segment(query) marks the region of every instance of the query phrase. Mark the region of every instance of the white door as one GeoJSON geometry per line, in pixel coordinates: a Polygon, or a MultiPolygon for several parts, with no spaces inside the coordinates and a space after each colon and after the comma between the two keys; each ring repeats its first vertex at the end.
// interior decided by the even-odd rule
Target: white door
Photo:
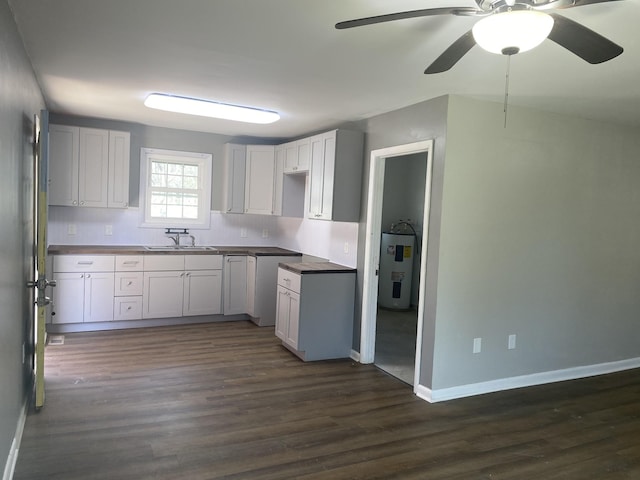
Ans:
{"type": "Polygon", "coordinates": [[[300,294],[290,291],[288,293],[288,315],[289,319],[288,324],[288,329],[286,339],[287,343],[295,349],[298,349],[299,341],[299,322],[300,300],[300,294]]]}
{"type": "Polygon", "coordinates": [[[143,318],[181,317],[183,308],[183,271],[156,271],[156,272],[144,272],[143,297],[143,318]]]}
{"type": "Polygon", "coordinates": [[[82,323],[84,316],[84,273],[56,273],[54,279],[56,283],[56,287],[53,293],[52,323],[56,324],[77,323],[82,323]]]}
{"type": "Polygon", "coordinates": [[[225,256],[224,273],[224,314],[226,315],[246,313],[247,291],[247,269],[246,262],[247,257],[244,255],[232,255],[225,256]]]}
{"type": "Polygon", "coordinates": [[[276,318],[275,329],[275,333],[277,337],[284,341],[287,339],[289,324],[289,308],[290,304],[288,294],[289,290],[279,285],[277,289],[276,318]]]}
{"type": "Polygon", "coordinates": [[[246,312],[249,316],[256,317],[257,315],[255,309],[256,301],[255,303],[256,287],[256,271],[257,263],[256,258],[252,256],[247,256],[247,289],[246,312]]]}
{"type": "Polygon", "coordinates": [[[184,282],[183,307],[183,316],[220,314],[222,312],[222,304],[221,300],[222,284],[222,270],[198,270],[196,271],[190,271],[185,273],[184,282]]]}
{"type": "Polygon", "coordinates": [[[275,147],[267,145],[248,145],[246,152],[245,212],[246,213],[273,215],[274,212],[275,164],[275,147]]]}
{"type": "Polygon", "coordinates": [[[108,201],[108,152],[109,140],[108,131],[100,129],[80,128],[79,149],[79,175],[78,179],[79,205],[87,207],[107,207],[108,201]]]}
{"type": "Polygon", "coordinates": [[[113,208],[124,208],[128,207],[129,199],[129,177],[130,155],[130,132],[109,131],[108,160],[108,195],[107,206],[113,208]]]}
{"type": "MultiPolygon", "coordinates": [[[[50,125],[48,134],[49,142],[48,159],[41,159],[48,163],[48,187],[47,196],[50,205],[73,206],[78,206],[78,173],[79,151],[79,127],[60,125],[50,125]]],[[[47,136],[43,126],[43,139],[47,136]]]]}
{"type": "Polygon", "coordinates": [[[114,317],[114,272],[92,272],[85,274],[84,295],[84,322],[93,322],[112,321],[114,317]]]}

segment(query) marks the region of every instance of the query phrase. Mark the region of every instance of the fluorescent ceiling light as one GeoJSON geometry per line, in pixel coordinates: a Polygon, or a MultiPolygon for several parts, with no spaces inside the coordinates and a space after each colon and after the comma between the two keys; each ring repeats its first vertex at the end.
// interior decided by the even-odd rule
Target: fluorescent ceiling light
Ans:
{"type": "Polygon", "coordinates": [[[145,106],[151,108],[174,112],[251,123],[264,124],[272,123],[280,119],[279,114],[275,112],[248,107],[239,106],[185,97],[153,93],[149,95],[144,102],[145,106]]]}
{"type": "Polygon", "coordinates": [[[531,10],[515,10],[491,15],[482,19],[475,24],[472,29],[473,36],[477,44],[485,50],[492,53],[509,55],[533,49],[541,43],[550,34],[554,22],[551,16],[543,12],[531,10]]]}

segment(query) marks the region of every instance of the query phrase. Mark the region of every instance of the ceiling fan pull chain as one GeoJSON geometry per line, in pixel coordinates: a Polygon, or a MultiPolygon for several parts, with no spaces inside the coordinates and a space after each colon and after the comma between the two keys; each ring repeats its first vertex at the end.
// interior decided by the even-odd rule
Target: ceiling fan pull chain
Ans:
{"type": "Polygon", "coordinates": [[[510,63],[511,59],[511,55],[507,55],[507,67],[505,79],[505,83],[504,106],[504,128],[506,128],[507,124],[508,97],[509,85],[510,63]]]}

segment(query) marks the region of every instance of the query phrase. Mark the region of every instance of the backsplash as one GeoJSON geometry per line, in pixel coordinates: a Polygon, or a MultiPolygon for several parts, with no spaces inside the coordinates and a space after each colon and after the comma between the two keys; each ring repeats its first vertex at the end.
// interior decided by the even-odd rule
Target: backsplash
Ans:
{"type": "MultiPolygon", "coordinates": [[[[211,226],[208,230],[190,229],[198,245],[241,246],[245,245],[258,246],[276,246],[327,259],[333,262],[356,268],[357,257],[358,224],[354,222],[337,222],[246,214],[236,215],[211,212],[211,226]]],[[[171,242],[164,233],[164,228],[139,227],[141,212],[137,207],[120,210],[99,208],[82,208],[49,206],[48,245],[167,245],[171,242]]]]}

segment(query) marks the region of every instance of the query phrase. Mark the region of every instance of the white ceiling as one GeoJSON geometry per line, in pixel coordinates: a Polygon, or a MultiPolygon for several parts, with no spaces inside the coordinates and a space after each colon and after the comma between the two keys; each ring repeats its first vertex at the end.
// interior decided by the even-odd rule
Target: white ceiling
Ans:
{"type": "MultiPolygon", "coordinates": [[[[406,10],[444,6],[474,6],[472,0],[40,0],[8,0],[51,111],[92,117],[116,119],[144,124],[233,135],[291,138],[379,114],[446,94],[460,94],[499,101],[503,100],[506,57],[486,53],[476,46],[450,72],[424,76],[423,71],[444,49],[472,26],[475,18],[447,16],[405,20],[338,31],[333,26],[339,21],[406,10]],[[171,93],[279,111],[283,119],[271,125],[254,125],[155,111],[144,107],[142,101],[151,92],[171,93]]],[[[600,65],[590,65],[548,39],[537,49],[512,57],[510,81],[510,103],[640,127],[640,0],[624,0],[563,10],[562,14],[587,26],[624,47],[622,56],[600,65]]]]}

